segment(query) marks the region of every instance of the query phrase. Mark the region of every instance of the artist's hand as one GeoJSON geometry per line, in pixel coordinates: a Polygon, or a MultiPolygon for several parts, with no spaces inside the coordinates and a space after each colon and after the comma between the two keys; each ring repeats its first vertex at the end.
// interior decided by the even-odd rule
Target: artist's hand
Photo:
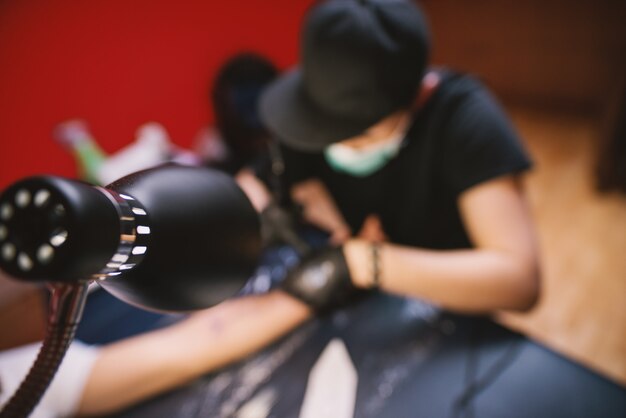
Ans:
{"type": "Polygon", "coordinates": [[[352,283],[350,273],[341,247],[334,247],[322,250],[307,257],[294,269],[288,274],[281,286],[283,290],[306,303],[319,313],[324,313],[346,305],[353,301],[363,294],[362,290],[357,289],[352,283]]]}
{"type": "Polygon", "coordinates": [[[316,179],[312,179],[298,184],[292,187],[291,194],[293,200],[302,206],[302,213],[304,220],[328,232],[330,235],[329,241],[331,245],[339,245],[349,239],[351,235],[350,228],[337,207],[332,197],[322,182],[316,179]]]}

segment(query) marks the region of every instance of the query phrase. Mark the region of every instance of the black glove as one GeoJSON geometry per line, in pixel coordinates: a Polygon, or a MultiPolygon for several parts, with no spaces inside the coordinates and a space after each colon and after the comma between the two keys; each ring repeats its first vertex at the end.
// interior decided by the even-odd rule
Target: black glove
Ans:
{"type": "Polygon", "coordinates": [[[310,306],[318,313],[325,313],[348,304],[361,296],[366,292],[355,287],[352,283],[349,270],[341,247],[325,248],[306,257],[298,266],[288,273],[286,278],[281,285],[282,289],[293,296],[301,300],[310,306]]]}
{"type": "Polygon", "coordinates": [[[311,250],[309,245],[299,237],[296,227],[297,223],[295,211],[290,211],[280,206],[273,201],[260,213],[261,223],[261,232],[264,246],[268,246],[278,244],[285,244],[290,245],[302,256],[308,254],[311,250]]]}

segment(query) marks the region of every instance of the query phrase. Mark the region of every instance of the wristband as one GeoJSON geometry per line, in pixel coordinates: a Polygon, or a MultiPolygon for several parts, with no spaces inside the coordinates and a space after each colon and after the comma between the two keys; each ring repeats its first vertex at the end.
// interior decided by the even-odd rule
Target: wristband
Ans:
{"type": "Polygon", "coordinates": [[[378,288],[380,284],[380,243],[376,242],[372,242],[370,248],[371,248],[372,270],[373,275],[372,278],[372,288],[378,288]]]}

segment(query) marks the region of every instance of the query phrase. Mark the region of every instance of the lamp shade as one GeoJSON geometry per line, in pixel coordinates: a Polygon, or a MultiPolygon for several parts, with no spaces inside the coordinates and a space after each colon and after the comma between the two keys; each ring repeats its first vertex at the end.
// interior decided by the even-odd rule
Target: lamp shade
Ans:
{"type": "Polygon", "coordinates": [[[0,194],[0,267],[10,275],[22,280],[63,282],[94,279],[106,290],[123,301],[148,309],[166,311],[182,311],[209,307],[237,293],[254,270],[261,248],[259,220],[256,212],[243,192],[230,176],[212,169],[169,164],[127,175],[104,188],[53,176],[36,176],[19,181],[0,194]]]}

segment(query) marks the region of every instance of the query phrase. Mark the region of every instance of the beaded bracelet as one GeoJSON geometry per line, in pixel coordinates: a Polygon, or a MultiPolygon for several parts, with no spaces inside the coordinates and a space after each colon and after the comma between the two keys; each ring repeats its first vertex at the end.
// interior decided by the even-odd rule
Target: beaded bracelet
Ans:
{"type": "Polygon", "coordinates": [[[373,274],[372,285],[371,287],[375,288],[379,287],[380,283],[380,243],[372,242],[370,248],[371,248],[372,270],[373,274]]]}

